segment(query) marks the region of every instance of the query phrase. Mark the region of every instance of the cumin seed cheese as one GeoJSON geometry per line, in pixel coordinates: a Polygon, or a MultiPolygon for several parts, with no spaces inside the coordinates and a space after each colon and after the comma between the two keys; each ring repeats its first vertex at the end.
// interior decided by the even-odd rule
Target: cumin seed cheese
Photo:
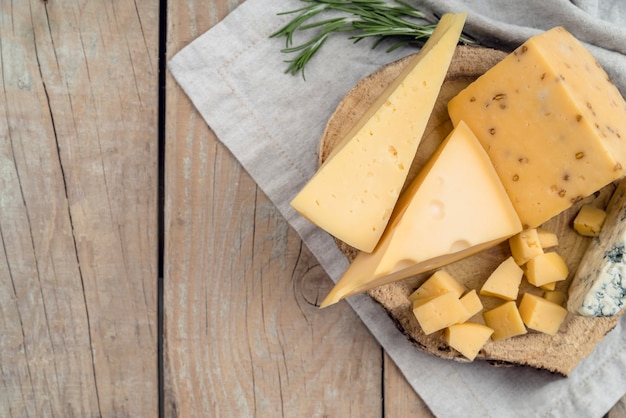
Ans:
{"type": "Polygon", "coordinates": [[[557,27],[531,38],[452,99],[447,107],[454,126],[463,120],[473,131],[489,155],[525,228],[537,227],[577,202],[625,174],[626,156],[626,103],[613,83],[588,50],[562,27],[557,27]]]}

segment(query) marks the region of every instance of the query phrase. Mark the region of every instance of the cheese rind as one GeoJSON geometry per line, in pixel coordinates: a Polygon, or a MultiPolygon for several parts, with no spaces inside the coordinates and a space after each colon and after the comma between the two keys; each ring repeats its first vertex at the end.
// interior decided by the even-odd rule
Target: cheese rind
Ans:
{"type": "Polygon", "coordinates": [[[454,125],[462,120],[470,126],[488,152],[525,227],[536,227],[568,208],[574,203],[624,175],[626,163],[626,103],[615,86],[585,47],[563,28],[557,27],[531,38],[452,99],[447,107],[454,125]]]}
{"type": "Polygon", "coordinates": [[[593,238],[575,273],[570,286],[567,307],[569,311],[583,316],[594,317],[604,317],[616,315],[623,309],[626,299],[626,180],[622,180],[615,191],[607,208],[607,216],[599,237],[593,238]]]}
{"type": "Polygon", "coordinates": [[[432,270],[500,243],[521,230],[521,224],[486,154],[466,125],[460,124],[445,140],[400,198],[389,225],[373,253],[360,252],[321,305],[327,306],[356,293],[432,270]]]}
{"type": "Polygon", "coordinates": [[[447,71],[465,21],[465,13],[444,15],[429,40],[398,77],[383,93],[334,149],[315,174],[291,202],[292,207],[307,219],[340,240],[360,250],[368,252],[372,251],[383,233],[407,176],[447,71]]]}

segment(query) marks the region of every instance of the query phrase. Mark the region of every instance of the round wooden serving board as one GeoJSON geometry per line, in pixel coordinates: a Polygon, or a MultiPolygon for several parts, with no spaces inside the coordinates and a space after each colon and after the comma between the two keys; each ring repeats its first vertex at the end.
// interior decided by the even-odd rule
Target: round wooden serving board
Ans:
{"type": "MultiPolygon", "coordinates": [[[[528,334],[501,341],[489,341],[476,358],[498,365],[523,365],[558,373],[567,376],[577,364],[591,353],[596,345],[616,324],[618,318],[588,318],[569,314],[556,337],[529,330],[528,334]]],[[[407,183],[412,179],[452,128],[447,111],[447,102],[472,81],[498,62],[505,56],[504,52],[480,47],[458,46],[411,169],[407,183]]],[[[413,314],[407,296],[428,277],[430,273],[374,289],[368,293],[383,306],[406,336],[420,349],[441,358],[466,361],[461,355],[445,343],[442,331],[426,336],[422,331],[413,314]]],[[[323,162],[335,145],[357,119],[405,66],[409,60],[405,58],[384,66],[358,83],[342,100],[329,121],[320,142],[319,163],[323,162]]],[[[579,235],[572,228],[572,220],[583,203],[593,203],[604,208],[613,190],[611,185],[587,198],[542,226],[546,230],[557,233],[560,245],[553,249],[565,258],[572,276],[590,240],[579,235]]],[[[479,290],[482,284],[499,263],[511,254],[506,242],[492,249],[444,267],[451,275],[471,289],[479,290]]],[[[499,299],[481,296],[485,311],[503,302],[499,299]]],[[[520,289],[520,296],[524,291],[542,295],[541,290],[530,285],[524,280],[520,289]]],[[[340,249],[352,260],[356,253],[354,249],[338,241],[340,249]]],[[[558,284],[557,289],[567,292],[570,280],[558,284]]],[[[483,323],[482,314],[478,314],[470,321],[483,323]]]]}

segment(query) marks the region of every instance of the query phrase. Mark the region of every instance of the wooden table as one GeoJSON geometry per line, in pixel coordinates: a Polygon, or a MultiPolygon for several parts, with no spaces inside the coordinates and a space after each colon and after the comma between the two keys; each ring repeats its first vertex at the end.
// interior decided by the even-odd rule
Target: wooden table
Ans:
{"type": "MultiPolygon", "coordinates": [[[[164,67],[166,60],[233,10],[238,3],[226,0],[171,2],[110,1],[0,0],[0,233],[0,417],[55,417],[356,416],[432,416],[351,309],[342,302],[320,316],[316,305],[332,283],[272,204],[212,133],[164,67]]],[[[610,412],[612,417],[626,417],[625,398],[610,412]]]]}

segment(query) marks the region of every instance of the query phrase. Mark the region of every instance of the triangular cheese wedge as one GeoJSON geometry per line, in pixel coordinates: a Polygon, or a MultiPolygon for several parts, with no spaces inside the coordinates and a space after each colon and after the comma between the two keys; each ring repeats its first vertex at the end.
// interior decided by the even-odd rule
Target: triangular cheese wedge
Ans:
{"type": "Polygon", "coordinates": [[[372,251],[379,240],[388,222],[406,178],[445,77],[465,21],[466,14],[445,14],[420,52],[359,120],[349,132],[338,144],[314,176],[291,202],[292,207],[310,221],[342,241],[362,251],[372,251]]]}
{"type": "Polygon", "coordinates": [[[520,221],[485,151],[467,126],[462,121],[444,141],[400,198],[389,224],[378,245],[372,253],[360,252],[320,306],[325,307],[351,295],[437,268],[494,246],[522,230],[520,221]]]}

